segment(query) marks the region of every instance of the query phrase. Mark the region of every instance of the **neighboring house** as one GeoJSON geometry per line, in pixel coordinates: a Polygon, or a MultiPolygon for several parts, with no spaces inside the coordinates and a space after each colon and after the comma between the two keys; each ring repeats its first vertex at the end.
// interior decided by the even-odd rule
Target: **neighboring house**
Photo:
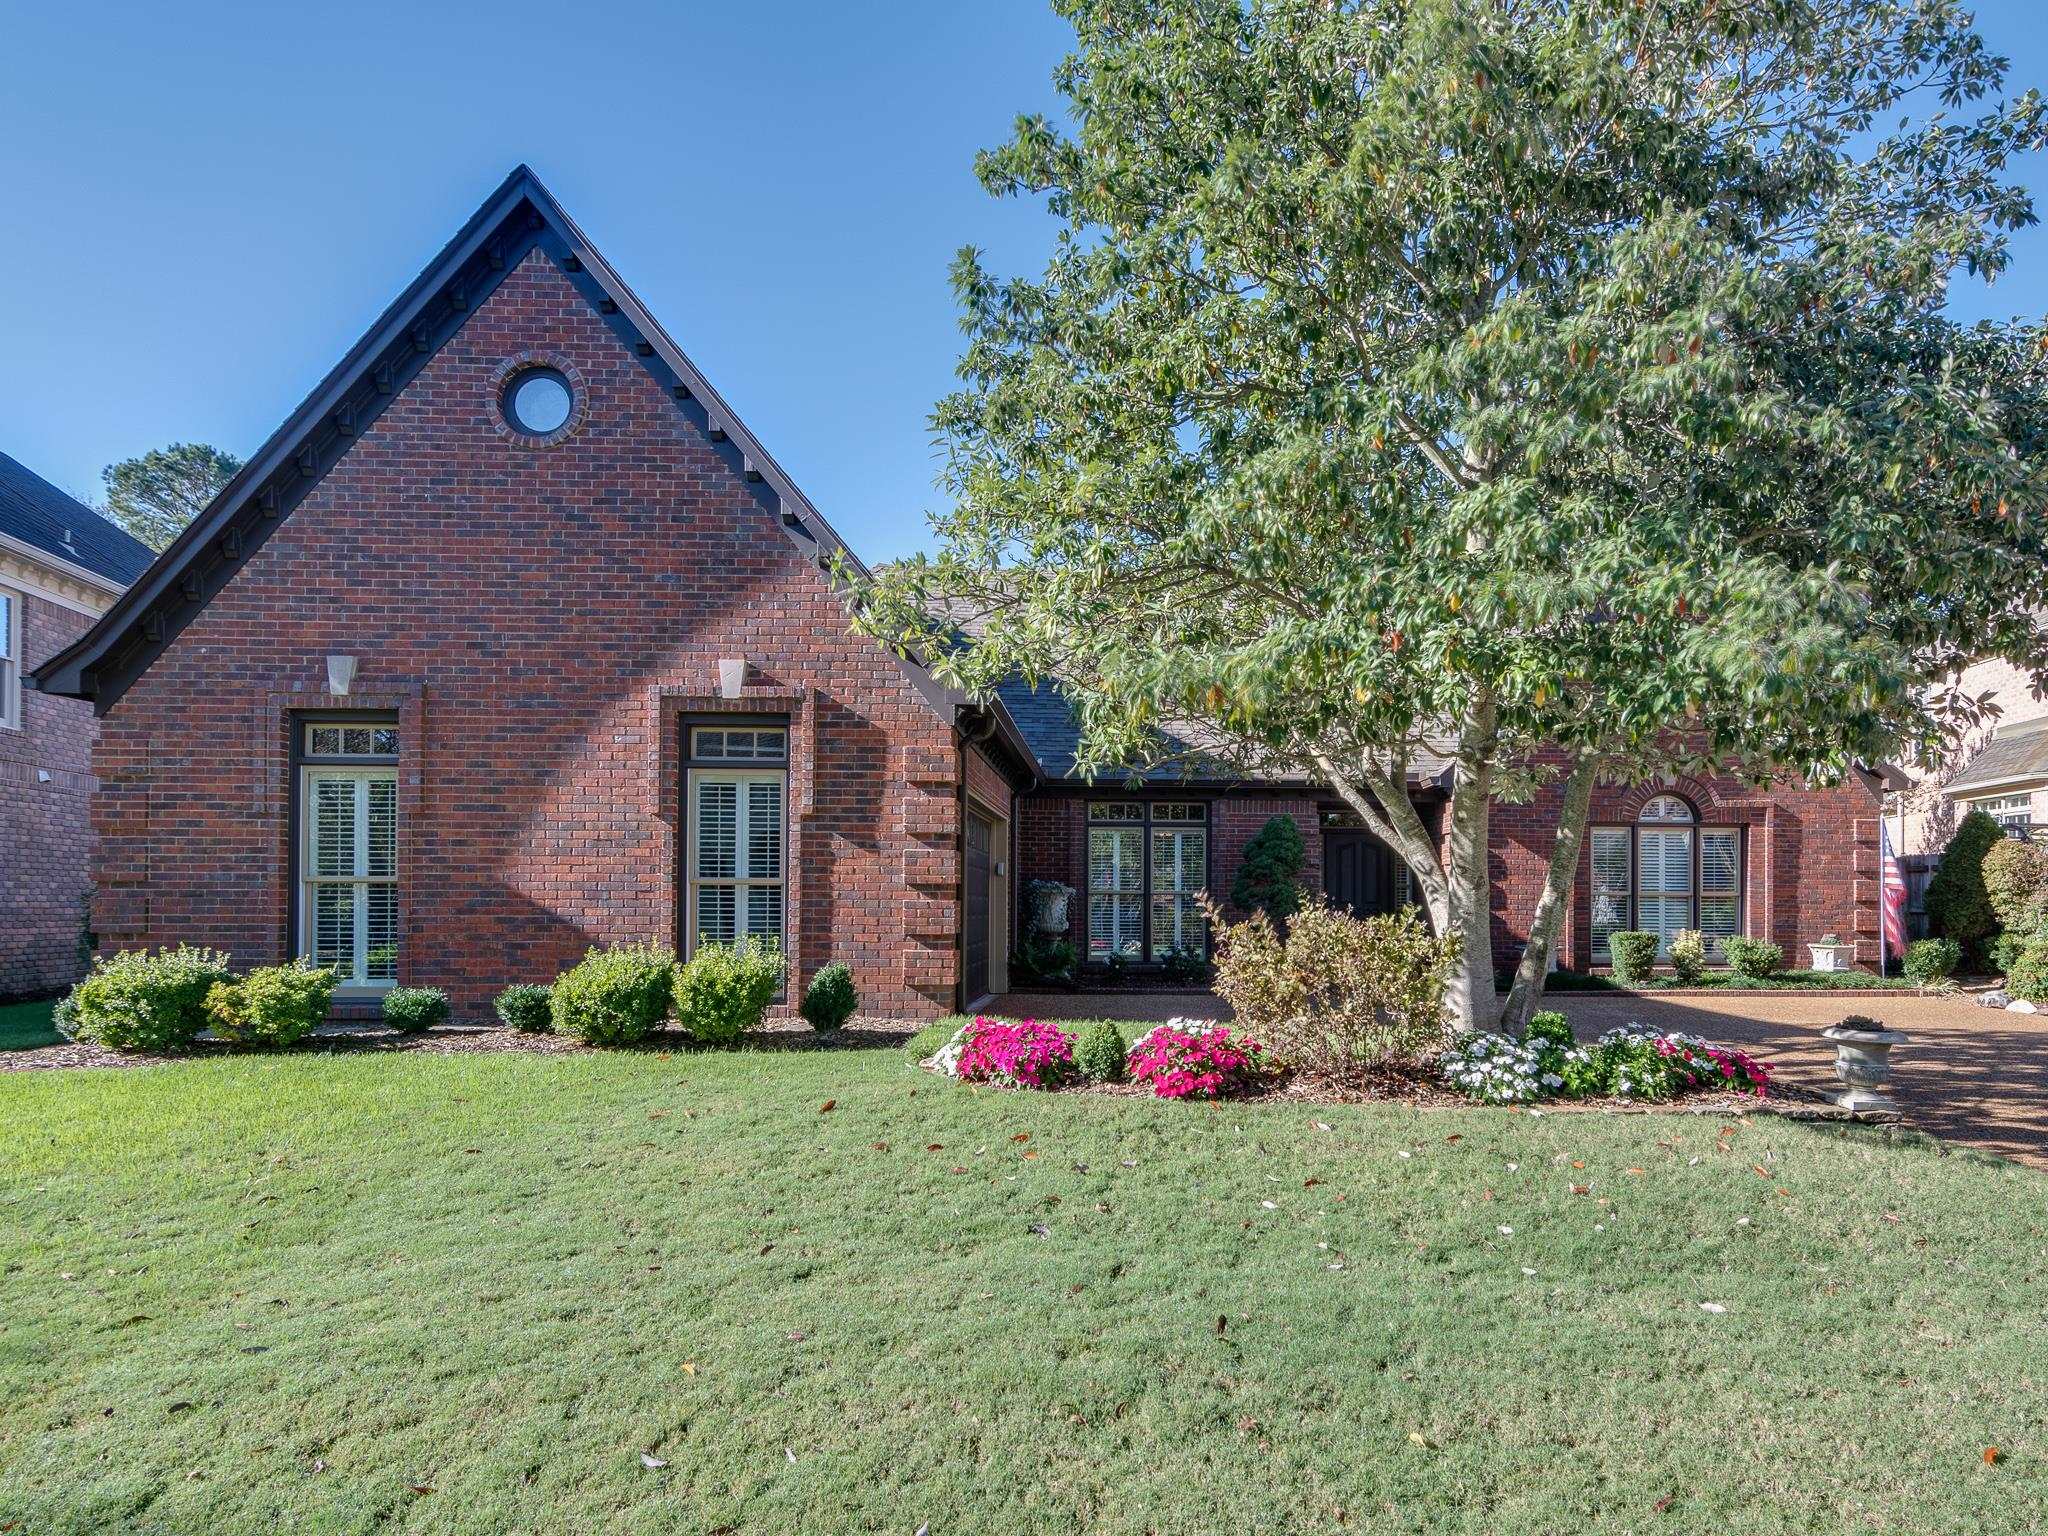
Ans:
{"type": "Polygon", "coordinates": [[[94,723],[89,706],[24,689],[24,674],[79,638],[153,558],[147,546],[0,452],[0,999],[46,993],[75,981],[82,968],[90,827],[94,723]]]}
{"type": "MultiPolygon", "coordinates": [[[[829,570],[845,549],[830,527],[532,175],[520,167],[183,535],[85,637],[37,670],[41,689],[93,700],[102,718],[95,923],[104,946],[205,942],[245,965],[305,954],[344,972],[343,1008],[366,1006],[394,982],[443,986],[471,1017],[508,981],[549,979],[594,943],[643,938],[680,948],[746,933],[780,937],[792,959],[792,996],[823,963],[846,961],[869,1012],[931,1017],[1003,991],[1024,880],[1072,884],[1083,956],[1150,964],[1205,941],[1193,893],[1229,890],[1244,843],[1275,813],[1294,816],[1309,843],[1312,881],[1361,911],[1389,907],[1404,889],[1397,863],[1314,785],[1155,777],[1137,788],[1084,782],[1073,769],[1073,718],[1058,694],[1014,686],[981,706],[850,631],[829,570]]],[[[1569,965],[1603,962],[1605,932],[1625,924],[1759,934],[1798,946],[1832,930],[1875,961],[1877,794],[1861,780],[1828,792],[1700,780],[1602,795],[1563,952],[1569,965]]],[[[1554,796],[1496,817],[1497,949],[1511,960],[1546,859],[1554,796]]],[[[1412,791],[1430,817],[1444,800],[1440,767],[1412,791]]]]}

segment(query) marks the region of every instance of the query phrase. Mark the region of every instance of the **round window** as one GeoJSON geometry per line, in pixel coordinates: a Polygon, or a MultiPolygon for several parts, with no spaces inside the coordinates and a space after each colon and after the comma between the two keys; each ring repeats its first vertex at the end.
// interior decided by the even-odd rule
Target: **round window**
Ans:
{"type": "Polygon", "coordinates": [[[508,383],[502,400],[507,421],[519,432],[532,436],[545,436],[560,430],[570,419],[572,397],[568,380],[553,368],[533,368],[518,373],[508,383]]]}

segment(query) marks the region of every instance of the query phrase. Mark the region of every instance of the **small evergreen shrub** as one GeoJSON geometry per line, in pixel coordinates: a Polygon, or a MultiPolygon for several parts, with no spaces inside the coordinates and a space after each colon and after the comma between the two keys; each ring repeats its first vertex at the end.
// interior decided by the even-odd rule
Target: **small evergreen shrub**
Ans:
{"type": "Polygon", "coordinates": [[[1946,938],[1930,938],[1914,942],[1906,949],[1902,963],[1903,975],[1923,986],[1952,975],[1960,964],[1962,956],[1961,947],[1956,941],[1946,938]]]}
{"type": "Polygon", "coordinates": [[[1676,975],[1683,984],[1696,985],[1704,979],[1707,967],[1707,948],[1704,936],[1700,931],[1687,929],[1676,932],[1669,947],[1669,957],[1676,975]]]}
{"type": "Polygon", "coordinates": [[[1085,1076],[1094,1082],[1114,1082],[1123,1078],[1127,1062],[1127,1048],[1121,1032],[1113,1023],[1101,1022],[1090,1026],[1079,1033],[1073,1048],[1074,1063],[1085,1076]]]}
{"type": "Polygon", "coordinates": [[[1077,960],[1077,951],[1072,939],[1032,931],[1010,957],[1013,980],[1024,985],[1046,982],[1064,983],[1073,980],[1077,960]]]}
{"type": "Polygon", "coordinates": [[[1636,930],[1618,930],[1607,935],[1613,978],[1624,985],[1640,985],[1651,977],[1659,944],[1658,934],[1636,930]]]}
{"type": "Polygon", "coordinates": [[[303,957],[289,965],[256,968],[239,981],[216,982],[207,992],[206,1007],[214,1034],[232,1044],[262,1047],[285,1047],[306,1038],[326,1017],[338,978],[332,969],[314,966],[303,957]]]}
{"type": "Polygon", "coordinates": [[[1731,968],[1736,974],[1754,980],[1764,979],[1773,975],[1781,968],[1783,960],[1783,948],[1775,943],[1733,935],[1724,941],[1724,946],[1731,968]]]}
{"type": "Polygon", "coordinates": [[[801,1015],[815,1030],[826,1032],[840,1029],[853,1017],[858,1005],[858,998],[850,970],[844,963],[835,962],[820,969],[809,981],[800,1009],[801,1015]]]}
{"type": "Polygon", "coordinates": [[[1924,894],[1928,920],[1935,935],[1956,940],[1967,955],[1980,955],[1999,925],[1986,884],[1984,864],[1991,851],[2007,839],[1998,823],[1982,810],[1973,810],[1963,819],[1944,852],[1924,894]]]}
{"type": "Polygon", "coordinates": [[[95,959],[91,971],[74,989],[71,999],[77,1038],[124,1052],[173,1052],[187,1049],[208,1022],[206,999],[215,984],[232,980],[226,953],[183,945],[154,952],[132,951],[95,959]]]}
{"type": "Polygon", "coordinates": [[[52,1029],[65,1041],[75,1041],[78,1037],[77,1006],[75,990],[55,1003],[52,1012],[52,1029]]]}
{"type": "Polygon", "coordinates": [[[1569,1049],[1576,1045],[1576,1037],[1565,1015],[1553,1009],[1536,1012],[1531,1018],[1523,1036],[1526,1041],[1543,1043],[1563,1049],[1569,1049]]]}
{"type": "Polygon", "coordinates": [[[577,965],[557,978],[549,994],[555,1032],[597,1047],[635,1044],[663,1025],[670,1012],[676,975],[673,955],[664,948],[639,943],[591,948],[577,965]]]}
{"type": "Polygon", "coordinates": [[[446,1022],[450,1016],[450,1003],[446,993],[437,988],[395,987],[384,993],[381,1006],[382,1016],[386,1024],[399,1032],[409,1034],[421,1033],[446,1022]]]}
{"type": "Polygon", "coordinates": [[[1298,825],[1292,816],[1276,815],[1246,844],[1231,890],[1232,904],[1249,913],[1262,913],[1275,922],[1283,922],[1301,908],[1303,893],[1300,878],[1306,864],[1306,848],[1298,825]]]}
{"type": "Polygon", "coordinates": [[[517,1031],[529,1033],[548,1032],[552,1027],[552,992],[548,986],[532,983],[510,985],[500,993],[494,1004],[495,1013],[502,1023],[517,1031]]]}
{"type": "Polygon", "coordinates": [[[1163,957],[1161,975],[1168,982],[1182,984],[1201,981],[1208,973],[1208,961],[1200,949],[1180,946],[1170,951],[1163,957]]]}
{"type": "Polygon", "coordinates": [[[733,945],[701,944],[697,954],[673,972],[677,1018],[696,1040],[709,1046],[735,1043],[745,1031],[758,1025],[782,984],[785,963],[779,946],[772,940],[746,938],[733,945]]]}

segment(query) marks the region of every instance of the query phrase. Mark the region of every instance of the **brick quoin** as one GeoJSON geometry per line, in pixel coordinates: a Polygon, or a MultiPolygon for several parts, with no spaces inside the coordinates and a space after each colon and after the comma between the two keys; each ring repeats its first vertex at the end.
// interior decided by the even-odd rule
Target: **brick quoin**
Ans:
{"type": "MultiPolygon", "coordinates": [[[[229,950],[237,967],[275,962],[289,953],[289,712],[349,704],[401,711],[400,982],[446,987],[461,1018],[481,1017],[502,985],[551,978],[595,943],[677,940],[678,734],[683,715],[729,708],[789,715],[792,729],[787,867],[793,986],[830,959],[850,964],[866,1011],[925,1018],[951,1007],[957,975],[960,749],[953,726],[913,689],[897,659],[850,634],[843,601],[544,253],[531,251],[105,716],[100,744],[96,921],[109,948],[190,940],[229,950]],[[579,420],[541,447],[508,431],[497,403],[508,361],[549,359],[578,383],[579,420]],[[717,660],[743,655],[753,664],[742,700],[718,699],[717,660]],[[325,655],[359,658],[352,698],[326,696],[325,655]]],[[[1008,783],[976,781],[1008,814],[1008,783]]]]}
{"type": "MultiPolygon", "coordinates": [[[[90,871],[93,744],[97,733],[91,706],[83,701],[44,695],[24,686],[21,693],[21,729],[0,728],[0,999],[44,994],[65,987],[79,978],[90,871]]],[[[32,668],[73,642],[91,626],[91,618],[36,594],[11,588],[21,605],[22,666],[32,668]]]]}

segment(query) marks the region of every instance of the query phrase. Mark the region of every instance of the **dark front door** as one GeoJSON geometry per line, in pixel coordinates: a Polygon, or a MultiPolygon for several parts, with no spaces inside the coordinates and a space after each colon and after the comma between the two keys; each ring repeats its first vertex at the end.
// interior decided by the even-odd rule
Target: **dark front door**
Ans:
{"type": "Polygon", "coordinates": [[[992,825],[988,820],[969,811],[966,827],[965,902],[963,943],[965,1003],[971,1004],[989,992],[990,901],[992,825]]]}
{"type": "Polygon", "coordinates": [[[1394,859],[1390,850],[1373,835],[1360,829],[1325,832],[1324,868],[1326,892],[1332,904],[1362,917],[1393,912],[1399,904],[1394,859]]]}

